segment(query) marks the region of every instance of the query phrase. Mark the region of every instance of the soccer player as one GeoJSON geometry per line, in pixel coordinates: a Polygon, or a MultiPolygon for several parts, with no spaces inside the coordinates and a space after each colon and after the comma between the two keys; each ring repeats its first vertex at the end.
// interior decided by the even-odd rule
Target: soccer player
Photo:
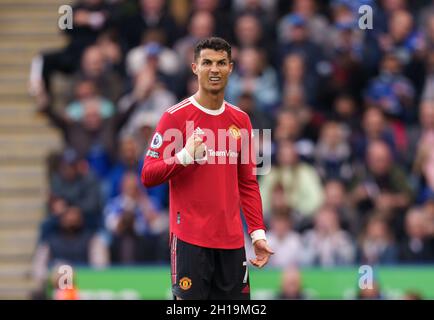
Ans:
{"type": "Polygon", "coordinates": [[[170,231],[172,291],[176,299],[250,299],[250,291],[240,206],[243,212],[253,244],[256,257],[250,261],[255,267],[264,267],[273,251],[267,244],[263,220],[261,199],[255,173],[252,131],[251,123],[247,114],[224,100],[224,91],[233,66],[231,59],[231,46],[221,38],[212,37],[201,41],[195,47],[192,68],[193,72],[198,78],[199,88],[196,94],[167,109],[158,124],[146,155],[141,175],[143,184],[147,187],[155,186],[169,180],[170,194],[170,231]]]}

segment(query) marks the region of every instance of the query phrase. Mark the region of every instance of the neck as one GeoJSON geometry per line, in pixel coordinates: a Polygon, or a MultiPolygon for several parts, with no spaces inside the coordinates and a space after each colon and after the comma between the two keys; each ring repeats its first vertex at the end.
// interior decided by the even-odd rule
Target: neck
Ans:
{"type": "Polygon", "coordinates": [[[209,92],[205,92],[202,88],[199,88],[198,92],[194,95],[194,97],[199,104],[208,109],[215,110],[219,109],[222,105],[224,100],[224,91],[214,94],[209,92]]]}

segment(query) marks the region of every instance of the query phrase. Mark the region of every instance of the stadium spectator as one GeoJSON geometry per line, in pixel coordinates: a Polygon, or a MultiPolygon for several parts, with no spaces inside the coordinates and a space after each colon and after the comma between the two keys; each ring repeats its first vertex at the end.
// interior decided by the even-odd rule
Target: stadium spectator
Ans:
{"type": "Polygon", "coordinates": [[[164,34],[165,43],[169,46],[173,45],[180,34],[179,29],[174,18],[169,12],[166,4],[167,0],[139,0],[139,10],[132,15],[128,15],[123,18],[120,29],[122,37],[125,43],[125,48],[130,49],[136,47],[140,44],[143,34],[150,29],[160,29],[164,34]]]}
{"type": "Polygon", "coordinates": [[[108,99],[114,103],[119,99],[124,89],[123,80],[116,70],[108,67],[109,63],[106,58],[103,52],[103,46],[99,45],[94,45],[86,48],[83,53],[80,68],[77,72],[75,72],[70,80],[70,88],[66,88],[67,92],[73,92],[73,88],[80,82],[84,80],[90,80],[94,82],[102,96],[108,99]]]}
{"type": "Polygon", "coordinates": [[[239,51],[246,48],[262,48],[266,54],[265,57],[274,68],[277,64],[276,57],[276,49],[271,43],[273,34],[267,23],[261,20],[259,16],[251,12],[245,12],[239,15],[238,15],[234,23],[234,43],[235,43],[233,55],[234,60],[238,60],[239,51]]]}
{"type": "Polygon", "coordinates": [[[263,51],[252,48],[246,48],[239,51],[238,62],[229,79],[226,94],[226,98],[230,103],[238,104],[241,94],[248,93],[254,96],[255,102],[257,109],[265,113],[271,112],[278,104],[280,97],[280,93],[278,87],[278,81],[276,72],[272,67],[268,65],[263,51]]]}
{"type": "Polygon", "coordinates": [[[425,43],[422,34],[415,30],[414,20],[410,12],[404,9],[400,10],[397,10],[391,13],[388,23],[388,32],[379,36],[378,41],[381,52],[386,53],[394,51],[398,53],[398,58],[401,64],[406,65],[411,63],[413,59],[415,59],[422,55],[425,48],[425,43]]]}
{"type": "Polygon", "coordinates": [[[354,96],[358,96],[365,85],[367,75],[363,63],[363,59],[365,50],[365,44],[363,43],[364,31],[357,28],[354,20],[347,22],[337,22],[331,27],[330,44],[326,48],[328,57],[329,57],[332,70],[330,75],[327,88],[323,89],[322,96],[322,103],[326,103],[339,92],[347,92],[354,96]],[[357,77],[353,76],[357,73],[357,77]]]}
{"type": "Polygon", "coordinates": [[[408,78],[402,75],[400,62],[396,53],[387,53],[381,61],[381,72],[379,76],[371,80],[366,91],[365,98],[367,104],[379,107],[386,114],[402,121],[404,120],[408,122],[415,120],[415,109],[414,105],[415,101],[415,90],[413,85],[408,78]]]}
{"type": "Polygon", "coordinates": [[[387,299],[385,295],[382,292],[379,284],[377,280],[374,280],[371,287],[365,287],[367,288],[359,287],[358,290],[356,298],[356,299],[361,300],[382,300],[387,299]]]}
{"type": "Polygon", "coordinates": [[[307,22],[305,18],[297,14],[291,14],[285,18],[282,28],[284,29],[279,41],[279,61],[281,62],[286,55],[292,53],[297,53],[302,55],[306,64],[306,68],[305,70],[309,77],[325,76],[329,74],[331,70],[328,62],[325,58],[324,52],[320,46],[311,41],[307,26],[307,22]]]}
{"type": "Polygon", "coordinates": [[[54,72],[59,71],[64,73],[71,74],[79,68],[81,56],[85,48],[95,43],[97,38],[101,33],[114,25],[113,17],[113,6],[103,0],[80,0],[72,7],[74,28],[66,28],[64,31],[68,38],[68,43],[64,49],[50,51],[33,58],[30,76],[29,90],[31,94],[35,95],[39,94],[42,90],[46,90],[51,93],[51,79],[54,72]]]}
{"type": "Polygon", "coordinates": [[[191,15],[190,20],[194,18],[191,17],[197,12],[202,11],[210,13],[212,16],[214,21],[216,22],[214,35],[219,36],[225,39],[230,39],[231,34],[233,25],[232,22],[232,15],[230,11],[229,4],[225,4],[225,1],[213,0],[192,0],[191,3],[191,15]]]}
{"type": "MultiPolygon", "coordinates": [[[[371,107],[364,112],[361,125],[362,127],[360,132],[354,132],[352,141],[353,153],[354,158],[358,161],[364,161],[366,154],[367,147],[372,141],[380,140],[387,143],[393,154],[393,157],[397,157],[398,152],[397,149],[396,137],[383,113],[379,108],[371,107]]],[[[356,126],[353,130],[358,128],[356,126]]]]}
{"type": "Polygon", "coordinates": [[[266,220],[266,221],[269,225],[271,217],[275,215],[276,214],[286,214],[290,218],[293,214],[292,209],[288,204],[286,200],[285,191],[282,184],[281,183],[277,183],[273,188],[271,192],[270,207],[270,211],[266,220]]]}
{"type": "MultiPolygon", "coordinates": [[[[244,48],[253,47],[262,47],[264,39],[263,28],[261,25],[260,21],[256,15],[247,13],[238,16],[235,22],[234,27],[234,35],[236,47],[239,50],[244,48]]],[[[235,54],[234,58],[236,58],[236,49],[235,54]]]]}
{"type": "Polygon", "coordinates": [[[333,22],[338,23],[349,23],[355,20],[356,7],[358,10],[358,5],[361,4],[359,0],[354,1],[350,0],[332,0],[330,4],[330,9],[333,22]]]}
{"type": "Polygon", "coordinates": [[[294,143],[287,141],[280,141],[278,146],[277,155],[277,164],[272,167],[269,174],[262,177],[260,181],[260,186],[265,216],[267,212],[270,212],[270,199],[272,191],[277,184],[281,184],[284,190],[285,200],[288,206],[296,211],[295,221],[296,225],[308,221],[318,207],[322,204],[323,198],[323,190],[319,176],[312,166],[299,160],[299,156],[294,143]]]}
{"type": "Polygon", "coordinates": [[[46,239],[58,229],[59,221],[59,217],[68,209],[68,204],[66,200],[60,197],[53,194],[50,194],[47,205],[47,209],[46,216],[41,223],[40,226],[38,242],[39,243],[46,241],[46,239]]]}
{"type": "Polygon", "coordinates": [[[428,20],[434,13],[434,3],[430,0],[426,0],[423,6],[419,6],[419,10],[417,16],[417,20],[418,26],[421,30],[422,29],[427,26],[428,20]]]}
{"type": "Polygon", "coordinates": [[[296,113],[286,109],[279,111],[276,117],[275,125],[272,132],[273,134],[273,141],[278,142],[284,140],[296,141],[300,138],[303,137],[302,132],[303,127],[299,120],[301,120],[296,113]]]}
{"type": "Polygon", "coordinates": [[[434,197],[434,153],[431,147],[426,145],[419,150],[417,161],[416,166],[416,172],[418,175],[414,178],[418,178],[417,189],[417,195],[415,201],[418,204],[422,204],[434,197]]]}
{"type": "Polygon", "coordinates": [[[151,115],[157,118],[162,115],[167,108],[174,103],[176,97],[171,91],[167,89],[163,81],[159,75],[157,63],[158,63],[157,57],[152,57],[148,55],[146,63],[138,73],[134,77],[134,86],[131,91],[127,93],[119,100],[118,105],[119,111],[128,114],[128,110],[133,110],[132,114],[128,116],[128,120],[122,130],[122,134],[132,135],[137,131],[139,123],[136,121],[145,115],[151,115]]]}
{"type": "MultiPolygon", "coordinates": [[[[339,93],[334,99],[332,103],[333,106],[329,116],[332,119],[336,120],[344,126],[345,133],[352,143],[356,133],[361,131],[360,114],[360,110],[358,110],[357,105],[356,99],[352,95],[345,93],[339,93]]],[[[354,152],[352,149],[352,156],[354,152]]]]}
{"type": "Polygon", "coordinates": [[[355,248],[352,240],[350,234],[342,229],[339,223],[339,218],[337,213],[332,207],[323,207],[319,209],[314,218],[314,228],[305,232],[302,237],[304,252],[303,258],[306,265],[311,266],[331,267],[338,266],[351,265],[355,260],[355,248]]]}
{"type": "Polygon", "coordinates": [[[410,264],[434,262],[434,258],[432,245],[432,241],[429,236],[428,232],[427,217],[426,213],[419,208],[411,208],[407,213],[405,219],[405,226],[406,236],[400,244],[399,251],[399,258],[401,262],[410,264]]]}
{"type": "MultiPolygon", "coordinates": [[[[104,181],[104,193],[106,201],[119,195],[121,190],[121,180],[127,172],[139,174],[143,164],[143,158],[144,154],[140,151],[146,147],[149,143],[148,142],[140,144],[139,140],[132,136],[121,136],[119,144],[119,155],[116,163],[114,163],[108,176],[106,181],[104,181]]],[[[147,188],[146,191],[152,203],[157,210],[164,210],[168,205],[168,184],[163,184],[163,185],[150,188],[147,188]]],[[[151,138],[150,136],[153,132],[155,125],[148,126],[149,119],[145,119],[141,119],[143,126],[142,131],[149,130],[147,141],[151,138]]]]}
{"type": "Polygon", "coordinates": [[[290,93],[297,90],[300,94],[304,102],[312,106],[316,106],[317,100],[317,93],[318,89],[317,84],[317,77],[314,76],[306,71],[306,67],[305,62],[302,55],[298,53],[292,53],[285,56],[283,61],[283,65],[282,74],[283,79],[281,87],[284,92],[290,93]]]}
{"type": "Polygon", "coordinates": [[[117,30],[111,29],[111,30],[101,33],[96,40],[96,44],[100,49],[102,53],[107,69],[115,73],[120,77],[125,77],[126,74],[124,62],[124,56],[121,45],[119,36],[117,30]]]}
{"type": "Polygon", "coordinates": [[[407,162],[410,168],[413,163],[413,169],[416,174],[420,174],[421,167],[420,166],[420,161],[432,144],[434,140],[434,100],[422,100],[419,106],[419,122],[417,126],[409,126],[408,131],[408,139],[409,153],[407,157],[407,162]]]}
{"type": "Polygon", "coordinates": [[[77,152],[79,157],[87,159],[92,170],[96,174],[100,177],[105,177],[108,173],[112,164],[116,158],[117,146],[115,142],[118,133],[135,109],[135,105],[131,106],[128,110],[118,112],[111,117],[105,119],[101,117],[102,101],[97,98],[88,98],[82,102],[84,110],[82,121],[72,121],[61,112],[54,109],[48,96],[44,94],[40,94],[37,98],[38,111],[46,114],[53,124],[61,130],[66,143],[77,152]]]}
{"type": "Polygon", "coordinates": [[[128,52],[126,58],[126,67],[128,75],[133,78],[137,76],[145,67],[148,64],[155,68],[160,81],[164,83],[167,88],[176,93],[180,93],[179,75],[181,68],[181,62],[178,56],[174,50],[164,45],[164,36],[161,30],[155,29],[149,29],[144,35],[141,44],[128,52]]]}
{"type": "Polygon", "coordinates": [[[386,220],[378,216],[373,215],[368,221],[366,226],[359,239],[358,254],[358,260],[360,264],[366,265],[389,264],[393,264],[397,262],[398,254],[397,246],[395,245],[393,237],[386,220]]]}
{"type": "Polygon", "coordinates": [[[114,164],[110,172],[108,179],[108,198],[112,198],[120,194],[121,186],[121,182],[122,178],[126,172],[134,172],[138,173],[141,169],[142,159],[142,155],[139,151],[139,147],[136,140],[131,136],[122,136],[120,143],[118,162],[114,164]]]}
{"type": "Polygon", "coordinates": [[[351,148],[346,138],[343,126],[336,122],[329,121],[322,126],[319,139],[315,149],[315,161],[316,167],[323,180],[336,179],[340,179],[349,182],[353,176],[353,172],[351,164],[351,148]]]}
{"type": "Polygon", "coordinates": [[[114,115],[115,111],[115,105],[109,100],[101,96],[97,87],[93,81],[89,80],[83,80],[76,83],[75,90],[75,100],[74,100],[66,106],[65,111],[66,115],[69,120],[76,121],[81,121],[83,118],[85,109],[84,105],[84,101],[88,99],[92,99],[99,100],[100,110],[100,116],[103,118],[109,118],[114,115]]]}
{"type": "MultiPolygon", "coordinates": [[[[268,267],[283,269],[291,265],[302,265],[303,248],[300,235],[293,228],[293,224],[291,220],[292,219],[288,213],[284,211],[274,211],[271,217],[267,240],[270,245],[276,253],[270,258],[268,267]]],[[[253,257],[253,255],[251,245],[247,245],[249,249],[246,249],[249,257],[253,257]]]]}
{"type": "Polygon", "coordinates": [[[130,264],[141,262],[156,260],[160,252],[156,248],[164,241],[160,239],[162,233],[167,232],[168,222],[168,218],[158,212],[147,195],[140,187],[139,180],[136,172],[127,172],[122,178],[122,193],[108,202],[104,210],[105,229],[110,233],[111,239],[111,259],[112,263],[130,264]]]}
{"type": "Polygon", "coordinates": [[[181,63],[185,72],[189,71],[190,65],[193,60],[193,52],[195,44],[200,40],[210,36],[214,33],[216,23],[215,19],[211,13],[207,11],[195,11],[192,16],[189,22],[187,35],[177,40],[174,46],[174,49],[177,53],[181,59],[181,63]]]}
{"type": "Polygon", "coordinates": [[[390,149],[386,143],[381,141],[374,141],[369,144],[366,159],[366,167],[362,168],[356,175],[353,191],[353,199],[360,213],[365,216],[368,210],[374,209],[386,217],[393,226],[393,231],[396,236],[400,236],[402,220],[401,222],[402,212],[406,209],[413,199],[413,193],[402,168],[393,161],[392,155],[390,149]]]}
{"type": "Polygon", "coordinates": [[[240,95],[238,104],[239,108],[248,114],[252,124],[252,128],[257,129],[271,129],[272,124],[272,120],[271,116],[258,110],[255,103],[254,97],[251,93],[245,92],[240,95]]]}
{"type": "Polygon", "coordinates": [[[287,26],[287,20],[291,14],[295,14],[299,15],[304,18],[307,22],[307,26],[309,35],[311,40],[317,44],[323,47],[327,45],[327,41],[329,34],[329,24],[327,20],[323,15],[318,12],[318,3],[314,0],[295,0],[292,4],[292,9],[290,13],[284,16],[279,20],[277,28],[279,29],[278,34],[280,38],[284,38],[286,32],[291,32],[287,28],[291,28],[291,25],[287,26]]]}
{"type": "Polygon", "coordinates": [[[282,300],[303,300],[308,299],[308,295],[304,292],[303,287],[302,280],[302,276],[299,270],[295,266],[290,266],[285,269],[282,275],[281,286],[280,292],[276,298],[282,300]]]}
{"type": "Polygon", "coordinates": [[[254,14],[262,18],[267,22],[272,22],[276,15],[277,0],[235,0],[232,4],[232,9],[236,14],[246,12],[254,14]]]}
{"type": "Polygon", "coordinates": [[[274,141],[273,141],[276,145],[282,140],[288,140],[295,143],[298,151],[304,160],[312,161],[314,156],[314,148],[315,146],[314,141],[315,137],[314,126],[310,123],[307,122],[308,120],[303,113],[292,110],[283,109],[278,112],[275,126],[272,132],[274,141]]]}
{"type": "Polygon", "coordinates": [[[428,235],[431,239],[432,244],[434,245],[434,199],[430,198],[423,206],[423,209],[427,216],[427,231],[428,235]]]}
{"type": "MultiPolygon", "coordinates": [[[[302,130],[301,136],[304,136],[304,141],[313,147],[313,141],[316,141],[318,137],[318,132],[320,127],[325,119],[320,112],[317,111],[306,103],[304,93],[302,88],[298,86],[291,86],[283,91],[282,103],[279,107],[276,115],[279,121],[282,116],[285,118],[291,117],[295,117],[298,123],[297,130],[302,130]]],[[[279,123],[280,129],[283,129],[282,123],[279,123]]],[[[299,140],[300,136],[296,139],[299,140]]]]}
{"type": "Polygon", "coordinates": [[[429,55],[429,51],[434,47],[434,34],[433,36],[434,30],[434,11],[431,11],[431,12],[427,14],[426,21],[424,25],[421,27],[423,27],[426,44],[426,47],[429,55]]]}
{"type": "Polygon", "coordinates": [[[79,207],[69,206],[60,217],[59,225],[59,229],[48,237],[46,240],[38,245],[34,256],[32,274],[37,284],[43,285],[47,279],[48,271],[52,265],[60,263],[75,266],[82,266],[89,265],[96,268],[104,267],[108,265],[109,259],[107,248],[101,236],[85,229],[82,212],[79,207]]]}
{"type": "Polygon", "coordinates": [[[100,221],[102,205],[101,192],[101,188],[100,184],[93,174],[89,172],[87,163],[79,156],[75,150],[68,148],[63,153],[60,162],[58,171],[53,173],[50,182],[50,189],[54,202],[51,204],[54,216],[59,216],[65,211],[67,206],[75,206],[79,207],[83,216],[85,227],[96,230],[100,225],[100,221]]]}
{"type": "Polygon", "coordinates": [[[404,294],[402,298],[404,300],[423,300],[423,297],[421,293],[417,291],[413,290],[407,290],[404,294]]]}
{"type": "Polygon", "coordinates": [[[338,214],[341,227],[352,234],[357,234],[359,231],[360,221],[358,221],[358,217],[356,212],[354,209],[348,196],[348,192],[346,188],[346,184],[341,180],[333,179],[324,181],[324,201],[323,205],[334,209],[338,214]]]}
{"type": "Polygon", "coordinates": [[[426,60],[426,77],[425,77],[421,95],[421,100],[429,100],[433,101],[434,99],[434,51],[429,51],[426,60]]]}

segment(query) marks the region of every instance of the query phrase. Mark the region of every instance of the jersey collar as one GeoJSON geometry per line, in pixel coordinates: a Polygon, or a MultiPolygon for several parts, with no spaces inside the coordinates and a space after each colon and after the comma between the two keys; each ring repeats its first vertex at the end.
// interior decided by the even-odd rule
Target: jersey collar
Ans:
{"type": "Polygon", "coordinates": [[[209,109],[199,104],[197,100],[193,97],[195,96],[191,96],[190,99],[191,103],[196,107],[202,111],[210,115],[215,115],[213,116],[219,115],[223,113],[225,109],[225,101],[223,101],[222,106],[218,109],[215,110],[209,109]]]}

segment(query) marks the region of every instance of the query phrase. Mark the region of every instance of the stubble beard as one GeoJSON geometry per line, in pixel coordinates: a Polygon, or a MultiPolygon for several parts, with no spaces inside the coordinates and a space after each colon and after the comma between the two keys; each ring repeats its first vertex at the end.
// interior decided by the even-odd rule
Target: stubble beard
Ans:
{"type": "Polygon", "coordinates": [[[226,83],[225,82],[222,86],[216,89],[212,88],[213,87],[209,87],[207,88],[206,86],[202,87],[206,90],[203,91],[209,92],[208,93],[213,95],[217,95],[223,92],[224,93],[226,87],[226,83]]]}
{"type": "Polygon", "coordinates": [[[218,95],[219,93],[224,92],[224,87],[223,87],[219,89],[213,89],[207,90],[210,94],[214,95],[218,95]]]}

